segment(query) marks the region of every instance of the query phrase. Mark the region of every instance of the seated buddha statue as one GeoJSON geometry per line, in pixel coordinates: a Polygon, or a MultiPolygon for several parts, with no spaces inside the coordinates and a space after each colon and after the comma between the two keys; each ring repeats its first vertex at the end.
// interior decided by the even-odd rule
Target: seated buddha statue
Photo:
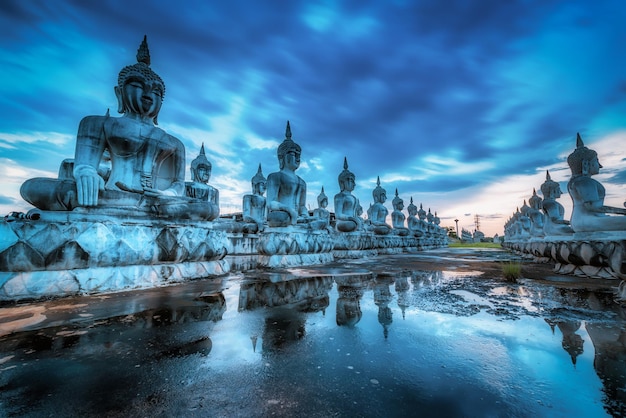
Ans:
{"type": "Polygon", "coordinates": [[[520,229],[520,237],[525,238],[530,237],[531,233],[531,221],[529,215],[528,217],[528,212],[530,208],[527,204],[525,199],[522,206],[522,207],[517,209],[519,213],[518,218],[520,229]]]}
{"type": "Polygon", "coordinates": [[[386,191],[380,185],[380,180],[378,176],[377,181],[377,186],[373,191],[374,204],[372,205],[368,214],[371,222],[371,226],[374,233],[380,235],[387,235],[391,230],[391,226],[386,223],[386,219],[388,214],[388,209],[383,205],[386,200],[386,191]]]}
{"type": "Polygon", "coordinates": [[[215,220],[219,215],[219,191],[208,183],[210,179],[212,168],[211,164],[206,157],[204,144],[202,144],[199,155],[192,161],[190,167],[192,182],[186,182],[185,188],[186,194],[190,198],[206,202],[207,212],[203,218],[209,220],[215,220]]]}
{"type": "Polygon", "coordinates": [[[361,229],[363,221],[360,215],[359,210],[362,214],[362,208],[359,203],[359,200],[352,193],[355,187],[355,175],[348,170],[347,158],[344,157],[343,171],[338,175],[338,180],[340,191],[334,198],[334,203],[336,223],[335,227],[338,232],[351,232],[361,229]]]}
{"type": "Polygon", "coordinates": [[[405,215],[401,212],[404,207],[403,199],[398,196],[398,192],[397,187],[395,191],[395,196],[392,201],[392,205],[394,209],[391,214],[393,230],[396,234],[401,236],[405,236],[409,234],[409,229],[405,227],[405,215]]]}
{"type": "Polygon", "coordinates": [[[573,231],[568,220],[564,220],[564,208],[557,200],[562,194],[559,183],[552,180],[548,171],[546,171],[546,180],[540,187],[543,197],[542,209],[545,214],[544,223],[544,232],[546,236],[557,235],[555,236],[571,235],[573,231]]]}
{"type": "Polygon", "coordinates": [[[321,193],[318,195],[317,200],[318,204],[318,208],[314,209],[313,213],[313,217],[321,221],[327,228],[330,224],[330,212],[326,208],[328,205],[328,197],[324,194],[324,189],[322,186],[321,193]]]}
{"type": "Polygon", "coordinates": [[[542,237],[545,235],[544,230],[544,223],[545,214],[541,211],[543,200],[537,194],[535,189],[533,189],[533,194],[529,200],[530,208],[527,212],[527,214],[531,221],[530,234],[533,237],[542,237]]]}
{"type": "Polygon", "coordinates": [[[266,178],[263,176],[262,171],[261,164],[259,164],[257,172],[251,179],[252,193],[244,195],[242,204],[243,210],[243,221],[247,224],[244,228],[244,232],[255,233],[261,231],[264,229],[266,214],[266,200],[263,195],[266,189],[266,178]]]}
{"type": "Polygon", "coordinates": [[[605,187],[591,176],[598,174],[601,167],[596,152],[586,147],[578,133],[576,148],[568,157],[567,161],[571,171],[572,175],[568,183],[568,190],[573,202],[572,215],[570,221],[572,228],[575,232],[620,231],[626,231],[626,217],[610,215],[626,215],[626,209],[608,206],[604,206],[605,187]]]}
{"type": "Polygon", "coordinates": [[[150,57],[146,37],[137,52],[137,63],[125,67],[120,71],[115,92],[118,102],[118,110],[123,116],[116,118],[109,115],[101,116],[86,116],[79,124],[71,174],[63,178],[35,178],[27,180],[22,186],[20,192],[25,200],[41,210],[66,211],[78,209],[82,211],[108,214],[141,215],[151,214],[172,217],[202,217],[206,215],[207,209],[205,201],[186,197],[184,177],[185,161],[185,150],[181,141],[157,127],[157,119],[165,92],[165,86],[161,78],[150,67],[150,57]],[[110,158],[110,168],[104,177],[100,166],[104,158],[110,158]],[[164,210],[159,211],[160,204],[164,204],[164,210]]]}
{"type": "Polygon", "coordinates": [[[417,208],[418,207],[414,205],[412,197],[410,199],[410,203],[407,208],[409,215],[407,218],[407,225],[410,233],[417,237],[423,236],[425,231],[423,230],[418,218],[416,216],[418,212],[417,208]]]}
{"type": "Polygon", "coordinates": [[[269,227],[283,227],[300,224],[315,229],[320,229],[324,227],[323,223],[309,217],[306,205],[306,182],[294,173],[300,166],[301,147],[291,139],[292,135],[289,122],[287,122],[285,138],[278,148],[277,153],[280,171],[269,174],[267,180],[267,219],[269,227]]]}

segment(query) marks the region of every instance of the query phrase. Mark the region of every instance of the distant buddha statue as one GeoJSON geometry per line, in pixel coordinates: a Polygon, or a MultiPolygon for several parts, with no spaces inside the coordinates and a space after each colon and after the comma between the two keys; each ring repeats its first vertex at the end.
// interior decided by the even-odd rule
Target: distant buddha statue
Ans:
{"type": "Polygon", "coordinates": [[[347,158],[344,157],[343,171],[338,175],[338,181],[340,189],[340,193],[336,194],[334,198],[334,203],[336,223],[335,227],[338,232],[351,232],[362,228],[362,220],[359,211],[362,213],[362,208],[359,203],[359,201],[352,193],[355,187],[355,175],[348,170],[347,158]]]}
{"type": "Polygon", "coordinates": [[[395,233],[401,236],[405,236],[408,235],[409,231],[405,226],[405,215],[401,212],[404,207],[403,200],[398,196],[398,192],[397,187],[395,191],[395,196],[392,201],[392,205],[394,209],[391,215],[392,221],[392,225],[395,233]]]}
{"type": "Polygon", "coordinates": [[[263,176],[262,171],[261,164],[259,164],[257,172],[251,179],[252,190],[252,194],[244,195],[242,204],[243,208],[243,221],[250,225],[247,227],[243,227],[245,232],[255,233],[264,229],[266,214],[266,200],[263,195],[266,189],[266,178],[263,176]]]}
{"type": "Polygon", "coordinates": [[[572,175],[568,184],[568,190],[573,202],[573,208],[570,222],[574,232],[619,231],[626,231],[626,217],[620,216],[611,216],[607,214],[620,215],[626,215],[626,209],[607,206],[603,205],[606,191],[603,185],[591,177],[599,173],[600,165],[596,152],[586,147],[578,133],[577,138],[577,148],[567,159],[572,175]]]}
{"type": "Polygon", "coordinates": [[[383,205],[386,200],[386,191],[380,185],[380,180],[378,176],[377,181],[377,187],[373,191],[373,195],[374,203],[371,207],[370,218],[371,223],[374,233],[380,235],[386,235],[391,231],[391,227],[386,222],[386,218],[388,214],[388,209],[383,205]]]}
{"type": "Polygon", "coordinates": [[[544,232],[546,236],[555,235],[571,235],[573,231],[569,224],[569,221],[564,219],[564,209],[562,205],[556,201],[562,194],[559,183],[552,180],[548,171],[546,171],[546,180],[540,187],[543,197],[542,208],[545,214],[544,225],[544,232]]]}
{"type": "Polygon", "coordinates": [[[528,210],[527,214],[531,222],[530,234],[534,237],[542,237],[545,235],[544,230],[544,223],[545,214],[541,211],[543,200],[537,194],[535,189],[533,189],[533,194],[529,201],[530,205],[530,209],[528,210]]]}
{"type": "Polygon", "coordinates": [[[420,203],[420,207],[417,213],[419,221],[419,226],[420,224],[421,229],[424,233],[428,232],[428,229],[427,214],[423,207],[422,203],[420,203]]]}
{"type": "Polygon", "coordinates": [[[520,214],[518,218],[521,228],[520,233],[521,231],[521,237],[526,238],[531,235],[531,221],[529,215],[528,217],[528,212],[530,209],[525,199],[522,206],[519,210],[518,208],[520,214]]]}
{"type": "MultiPolygon", "coordinates": [[[[24,199],[38,208],[45,210],[66,211],[78,208],[93,208],[97,213],[114,214],[142,214],[151,213],[171,217],[192,217],[205,218],[207,211],[206,202],[185,197],[184,169],[185,165],[185,150],[181,141],[156,126],[165,90],[164,82],[150,67],[150,56],[145,36],[137,54],[137,63],[123,68],[119,74],[115,91],[118,101],[118,111],[124,115],[118,118],[103,116],[87,116],[81,121],[78,129],[72,173],[59,179],[37,178],[27,180],[22,186],[20,191],[24,199]],[[100,167],[102,160],[110,158],[110,169],[105,176],[100,167]]],[[[209,219],[214,213],[209,211],[209,219]]]]}
{"type": "Polygon", "coordinates": [[[414,205],[412,197],[410,199],[410,203],[407,208],[409,215],[407,218],[407,225],[410,232],[417,237],[423,236],[425,231],[423,230],[418,218],[416,216],[418,212],[417,208],[418,207],[414,205]]]}
{"type": "Polygon", "coordinates": [[[328,205],[328,197],[325,195],[323,186],[322,185],[321,193],[318,195],[317,200],[318,204],[318,208],[314,209],[313,213],[313,217],[318,219],[322,221],[322,222],[326,227],[330,225],[330,212],[326,208],[328,205]]]}
{"type": "Polygon", "coordinates": [[[272,227],[283,227],[292,225],[305,224],[315,229],[323,228],[323,224],[310,218],[306,206],[306,182],[294,173],[300,166],[301,147],[291,139],[292,135],[289,122],[287,122],[285,138],[278,148],[277,154],[279,162],[280,171],[269,174],[267,181],[267,203],[268,211],[267,215],[268,225],[272,227]]]}
{"type": "Polygon", "coordinates": [[[191,163],[190,167],[192,182],[187,182],[185,188],[187,197],[207,202],[207,211],[210,211],[205,218],[209,220],[213,220],[219,216],[219,191],[208,183],[210,179],[212,167],[205,154],[204,144],[202,144],[199,154],[191,163]]]}

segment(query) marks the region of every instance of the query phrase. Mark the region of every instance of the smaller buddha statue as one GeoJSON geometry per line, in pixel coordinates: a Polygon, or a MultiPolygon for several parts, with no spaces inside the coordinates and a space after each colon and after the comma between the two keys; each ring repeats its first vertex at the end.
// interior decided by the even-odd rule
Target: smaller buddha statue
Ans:
{"type": "Polygon", "coordinates": [[[244,232],[253,233],[263,231],[265,223],[266,213],[266,200],[264,196],[266,188],[266,179],[263,175],[261,165],[259,164],[257,172],[251,179],[252,193],[244,195],[242,204],[243,210],[243,220],[246,224],[244,227],[244,232]]]}
{"type": "Polygon", "coordinates": [[[421,204],[420,202],[420,207],[417,213],[419,221],[419,226],[420,224],[421,230],[425,233],[429,232],[428,231],[427,213],[423,208],[422,202],[421,204]]]}
{"type": "Polygon", "coordinates": [[[554,236],[571,235],[573,232],[568,221],[564,219],[564,209],[562,205],[556,201],[562,194],[559,183],[552,180],[548,171],[546,171],[546,180],[540,187],[543,197],[542,209],[545,214],[544,225],[544,232],[546,236],[556,235],[554,236]]]}
{"type": "Polygon", "coordinates": [[[284,140],[278,147],[277,154],[280,171],[269,174],[267,181],[267,205],[268,211],[267,215],[268,225],[272,227],[282,227],[310,222],[306,205],[306,182],[294,173],[300,167],[301,147],[293,141],[290,125],[288,120],[284,140]]]}
{"type": "Polygon", "coordinates": [[[523,207],[518,208],[519,214],[518,218],[520,227],[521,227],[520,233],[522,238],[526,238],[530,237],[531,233],[531,221],[528,215],[528,212],[530,208],[527,204],[525,199],[522,206],[523,207]]]}
{"type": "Polygon", "coordinates": [[[395,191],[395,196],[392,201],[392,205],[394,209],[391,214],[392,222],[394,233],[401,236],[405,236],[409,234],[409,229],[405,227],[404,220],[405,222],[405,215],[401,212],[404,207],[403,200],[399,197],[397,187],[395,191]]]}
{"type": "Polygon", "coordinates": [[[355,187],[355,176],[352,172],[348,170],[348,165],[347,158],[344,157],[343,171],[338,175],[338,180],[340,191],[334,198],[334,203],[336,222],[335,227],[338,232],[352,232],[361,229],[363,221],[360,216],[363,210],[357,198],[351,194],[355,187]]]}
{"type": "Polygon", "coordinates": [[[313,213],[313,217],[321,221],[324,226],[327,227],[330,225],[330,212],[326,208],[328,205],[328,197],[325,195],[323,186],[322,185],[321,193],[318,195],[317,200],[318,204],[318,208],[314,209],[313,213]]]}
{"type": "Polygon", "coordinates": [[[418,210],[416,205],[414,205],[412,197],[410,199],[410,203],[407,208],[409,215],[407,218],[407,225],[409,230],[414,236],[419,237],[423,236],[425,232],[422,228],[422,226],[419,221],[417,217],[418,210]]]}
{"type": "Polygon", "coordinates": [[[626,215],[626,209],[608,206],[604,206],[605,190],[603,185],[591,177],[598,174],[602,166],[599,162],[596,152],[586,147],[578,133],[576,148],[568,157],[567,161],[572,174],[567,187],[573,203],[573,207],[571,219],[571,226],[575,232],[620,231],[626,231],[626,217],[609,215],[626,215]]]}
{"type": "Polygon", "coordinates": [[[385,222],[388,214],[388,209],[383,205],[386,200],[386,190],[380,186],[380,180],[378,176],[377,181],[377,186],[373,191],[373,195],[374,203],[371,207],[370,217],[369,217],[374,234],[383,235],[389,234],[392,228],[385,222]]]}
{"type": "Polygon", "coordinates": [[[186,182],[185,187],[186,196],[192,199],[206,202],[206,214],[202,219],[211,220],[216,219],[219,215],[219,191],[208,183],[210,179],[212,166],[206,157],[204,144],[202,144],[199,154],[191,163],[190,167],[192,182],[186,182]]]}
{"type": "Polygon", "coordinates": [[[530,218],[531,224],[530,233],[532,237],[544,237],[544,221],[545,215],[540,209],[542,208],[543,200],[537,195],[536,191],[533,187],[533,195],[529,200],[530,208],[527,212],[528,217],[530,218]]]}

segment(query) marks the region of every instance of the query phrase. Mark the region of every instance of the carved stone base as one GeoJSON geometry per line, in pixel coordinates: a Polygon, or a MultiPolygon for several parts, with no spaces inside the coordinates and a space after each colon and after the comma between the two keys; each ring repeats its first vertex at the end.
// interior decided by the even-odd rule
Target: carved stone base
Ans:
{"type": "Polygon", "coordinates": [[[46,297],[59,297],[84,294],[104,293],[135,289],[160,287],[191,280],[227,274],[231,269],[226,259],[216,261],[181,263],[171,263],[155,265],[144,265],[113,267],[107,267],[53,271],[9,272],[0,272],[0,301],[13,301],[27,299],[36,299],[46,297]]]}
{"type": "Polygon", "coordinates": [[[267,255],[258,255],[258,266],[263,267],[275,268],[284,267],[291,267],[307,265],[325,264],[334,261],[334,258],[332,252],[328,252],[324,253],[304,254],[278,254],[269,256],[267,255]]]}

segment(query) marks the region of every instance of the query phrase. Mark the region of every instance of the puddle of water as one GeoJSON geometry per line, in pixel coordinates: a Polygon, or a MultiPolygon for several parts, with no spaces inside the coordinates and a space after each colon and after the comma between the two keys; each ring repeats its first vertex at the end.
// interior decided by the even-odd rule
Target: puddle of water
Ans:
{"type": "MultiPolygon", "coordinates": [[[[17,416],[66,415],[95,416],[190,416],[405,416],[419,410],[422,416],[606,416],[626,413],[626,333],[624,323],[625,313],[601,294],[528,285],[503,285],[479,278],[480,272],[409,272],[388,276],[309,269],[285,276],[234,276],[222,282],[202,281],[150,292],[94,298],[71,309],[46,309],[44,304],[20,308],[48,318],[33,328],[0,337],[0,413],[17,416]]],[[[9,312],[0,308],[0,318],[9,312]]]]}

